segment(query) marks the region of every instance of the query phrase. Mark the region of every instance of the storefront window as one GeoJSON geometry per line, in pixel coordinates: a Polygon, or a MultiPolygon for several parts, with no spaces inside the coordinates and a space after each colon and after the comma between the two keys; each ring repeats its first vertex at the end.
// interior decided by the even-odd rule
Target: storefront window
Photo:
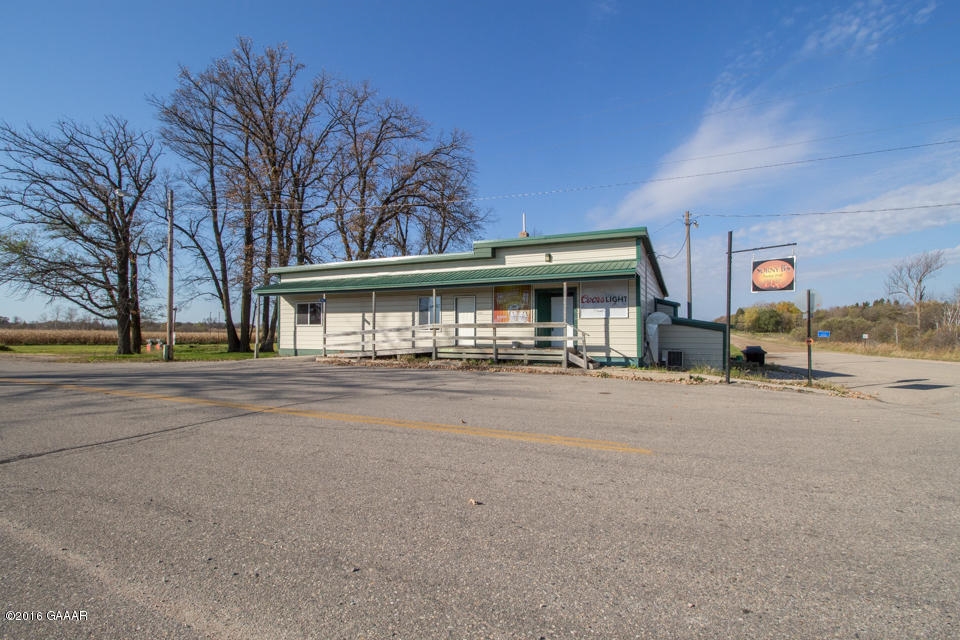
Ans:
{"type": "Polygon", "coordinates": [[[314,303],[298,303],[296,307],[296,323],[299,325],[321,325],[323,321],[323,302],[316,302],[314,303]]]}
{"type": "Polygon", "coordinates": [[[418,319],[417,323],[420,325],[435,324],[440,324],[439,310],[441,309],[441,297],[419,296],[418,315],[418,319]]]}

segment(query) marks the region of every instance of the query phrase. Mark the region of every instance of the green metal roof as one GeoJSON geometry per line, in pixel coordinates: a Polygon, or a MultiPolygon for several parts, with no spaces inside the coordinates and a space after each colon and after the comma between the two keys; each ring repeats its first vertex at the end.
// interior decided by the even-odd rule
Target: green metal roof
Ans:
{"type": "MultiPolygon", "coordinates": [[[[492,258],[498,248],[533,246],[548,244],[567,244],[588,241],[633,238],[642,239],[645,244],[649,246],[649,239],[646,227],[606,230],[507,239],[474,241],[472,251],[438,254],[376,258],[354,261],[273,267],[268,272],[275,274],[293,273],[306,271],[348,270],[379,264],[392,264],[415,265],[440,262],[452,262],[492,258]]],[[[651,260],[655,261],[652,248],[648,247],[651,260]]]]}
{"type": "Polygon", "coordinates": [[[259,295],[396,290],[413,290],[461,286],[528,283],[551,281],[598,279],[634,276],[637,268],[637,260],[616,260],[599,262],[550,264],[406,273],[397,273],[348,277],[324,277],[282,282],[261,287],[254,291],[259,295]]]}
{"type": "Polygon", "coordinates": [[[516,246],[538,245],[548,243],[554,244],[609,239],[635,238],[648,237],[647,227],[634,227],[634,228],[603,230],[542,236],[530,236],[517,238],[494,240],[475,241],[473,245],[475,249],[488,247],[493,248],[516,246]]]}

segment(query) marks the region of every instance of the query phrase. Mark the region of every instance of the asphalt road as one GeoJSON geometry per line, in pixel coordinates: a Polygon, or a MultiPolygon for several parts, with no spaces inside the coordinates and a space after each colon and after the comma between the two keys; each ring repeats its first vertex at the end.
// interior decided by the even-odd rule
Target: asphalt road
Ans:
{"type": "Polygon", "coordinates": [[[0,358],[0,601],[7,613],[0,625],[1,640],[48,638],[954,638],[960,636],[960,430],[956,379],[935,378],[946,387],[913,393],[944,393],[937,405],[758,389],[750,385],[682,385],[570,376],[320,366],[305,359],[193,364],[83,365],[0,358]]]}
{"type": "Polygon", "coordinates": [[[815,381],[835,384],[870,395],[882,402],[898,405],[902,408],[911,407],[937,416],[952,411],[957,415],[960,410],[960,362],[951,362],[915,359],[905,359],[827,351],[814,346],[809,357],[805,347],[772,342],[760,345],[767,351],[766,362],[788,372],[795,378],[806,379],[809,365],[812,360],[812,371],[815,381]]]}

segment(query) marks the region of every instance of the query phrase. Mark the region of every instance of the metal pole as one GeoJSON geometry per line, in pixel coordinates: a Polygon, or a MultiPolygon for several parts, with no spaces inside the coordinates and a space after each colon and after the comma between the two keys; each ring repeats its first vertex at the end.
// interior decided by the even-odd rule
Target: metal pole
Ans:
{"type": "Polygon", "coordinates": [[[174,248],[173,244],[174,234],[174,207],[173,200],[174,196],[172,188],[167,190],[167,215],[168,231],[167,238],[168,268],[167,317],[167,332],[166,347],[164,354],[164,361],[172,361],[174,357],[173,348],[173,340],[175,316],[174,301],[174,248]]]}
{"type": "Polygon", "coordinates": [[[691,252],[690,229],[691,224],[690,217],[690,211],[685,211],[684,223],[686,227],[686,239],[685,243],[686,247],[687,288],[687,318],[692,320],[692,293],[691,252]]]}
{"type": "Polygon", "coordinates": [[[813,313],[812,304],[812,293],[810,289],[807,289],[807,344],[808,366],[807,386],[812,386],[812,317],[813,313]]]}
{"type": "Polygon", "coordinates": [[[732,240],[733,232],[731,229],[728,233],[727,264],[726,319],[726,344],[724,345],[725,359],[725,380],[729,385],[730,379],[730,357],[731,307],[732,257],[733,253],[739,253],[791,246],[796,246],[797,243],[789,243],[744,249],[733,251],[732,246],[732,240]]]}
{"type": "Polygon", "coordinates": [[[731,322],[731,284],[732,278],[731,274],[732,264],[732,238],[733,232],[732,230],[728,232],[727,267],[726,296],[726,332],[724,348],[725,372],[725,383],[730,384],[730,344],[731,322]]]}

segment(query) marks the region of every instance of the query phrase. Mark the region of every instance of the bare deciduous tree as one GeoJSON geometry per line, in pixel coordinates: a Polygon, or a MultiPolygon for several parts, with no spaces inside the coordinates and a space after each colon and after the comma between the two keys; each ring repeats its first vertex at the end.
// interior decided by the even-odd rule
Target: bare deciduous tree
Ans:
{"type": "Polygon", "coordinates": [[[410,108],[390,100],[381,100],[367,84],[342,84],[329,108],[336,125],[337,148],[329,179],[329,198],[333,211],[331,220],[340,242],[336,256],[346,260],[360,260],[393,253],[406,254],[451,243],[463,234],[475,231],[476,227],[467,230],[451,222],[456,218],[481,223],[483,218],[466,204],[472,168],[466,136],[459,132],[428,143],[428,124],[410,108]],[[440,237],[432,222],[448,222],[440,237]]]}
{"type": "Polygon", "coordinates": [[[72,302],[95,316],[117,320],[118,354],[129,354],[140,350],[139,319],[140,276],[137,259],[151,253],[141,210],[157,175],[155,166],[160,152],[150,136],[135,131],[122,119],[110,117],[93,129],[71,121],[59,121],[52,134],[29,128],[22,132],[5,123],[0,126],[3,157],[0,169],[7,184],[0,192],[0,212],[10,223],[0,242],[4,278],[16,287],[72,302]]]}
{"type": "MultiPolygon", "coordinates": [[[[296,80],[303,67],[285,47],[267,48],[261,53],[255,53],[251,39],[239,38],[237,49],[197,76],[181,68],[179,87],[167,101],[153,99],[165,126],[161,134],[192,169],[187,186],[202,209],[180,229],[204,270],[208,273],[227,320],[228,349],[249,351],[252,289],[257,271],[267,283],[269,267],[307,262],[317,222],[307,217],[324,203],[317,187],[322,183],[326,138],[330,127],[322,107],[328,80],[323,75],[315,77],[306,92],[297,92],[296,80]],[[233,322],[231,284],[239,282],[241,327],[238,335],[233,322]]],[[[275,317],[267,303],[264,307],[264,348],[271,348],[275,317]]]]}
{"type": "Polygon", "coordinates": [[[886,290],[889,295],[905,297],[911,301],[915,308],[917,331],[921,331],[921,317],[922,305],[927,299],[927,293],[926,289],[928,278],[945,266],[945,258],[943,252],[938,250],[925,252],[915,257],[897,263],[889,273],[886,280],[886,290]]]}
{"type": "MultiPolygon", "coordinates": [[[[179,88],[166,100],[153,99],[164,125],[162,136],[188,164],[186,202],[196,205],[177,227],[224,308],[231,348],[248,350],[253,283],[270,284],[270,268],[312,262],[325,257],[352,260],[388,255],[443,251],[471,240],[486,218],[471,201],[473,165],[466,136],[460,132],[430,140],[428,124],[407,106],[380,98],[367,84],[333,83],[323,73],[310,79],[309,86],[298,86],[304,68],[283,45],[255,51],[251,40],[240,37],[236,48],[197,76],[182,68],[179,88]],[[231,330],[233,316],[229,306],[240,296],[241,333],[231,330]]],[[[277,310],[265,298],[262,313],[262,348],[270,350],[275,337],[277,310]]]]}

